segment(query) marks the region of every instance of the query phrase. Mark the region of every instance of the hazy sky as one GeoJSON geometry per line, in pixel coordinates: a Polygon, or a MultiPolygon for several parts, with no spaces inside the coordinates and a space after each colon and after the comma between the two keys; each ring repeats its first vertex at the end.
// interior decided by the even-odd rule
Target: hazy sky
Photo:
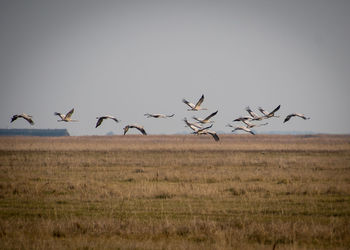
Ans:
{"type": "Polygon", "coordinates": [[[278,114],[284,117],[291,112],[301,112],[312,118],[307,121],[296,118],[285,124],[282,119],[269,119],[269,125],[257,129],[258,133],[274,130],[285,131],[312,131],[322,133],[350,133],[350,14],[350,0],[293,0],[169,1],[137,1],[37,0],[0,0],[0,128],[31,128],[23,119],[10,124],[10,118],[13,114],[25,112],[33,115],[36,124],[32,128],[67,128],[71,135],[103,135],[110,131],[120,135],[123,126],[129,123],[141,123],[150,134],[164,133],[169,134],[189,130],[184,127],[183,118],[195,116],[204,117],[214,111],[219,110],[213,130],[231,132],[225,125],[237,117],[246,114],[245,107],[249,106],[258,113],[257,106],[270,110],[281,104],[278,114]],[[202,93],[206,96],[203,106],[209,111],[188,112],[182,98],[196,103],[202,93]],[[58,123],[54,111],[65,113],[75,107],[73,118],[78,119],[78,123],[58,123]],[[95,130],[96,116],[111,114],[122,120],[118,125],[109,119],[95,130]],[[176,113],[172,119],[150,119],[143,116],[147,113],[176,113]]]}

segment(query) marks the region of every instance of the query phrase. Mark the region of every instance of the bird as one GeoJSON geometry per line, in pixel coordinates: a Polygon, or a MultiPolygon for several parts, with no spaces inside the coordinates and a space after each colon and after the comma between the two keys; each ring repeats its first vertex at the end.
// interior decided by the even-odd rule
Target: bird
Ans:
{"type": "Polygon", "coordinates": [[[146,130],[145,132],[144,127],[139,125],[134,124],[132,125],[127,125],[123,128],[124,132],[124,135],[127,133],[130,128],[135,128],[139,130],[143,135],[147,135],[146,130]]]}
{"type": "Polygon", "coordinates": [[[186,104],[191,108],[187,110],[190,111],[194,111],[203,110],[207,110],[207,108],[201,108],[201,106],[200,106],[204,100],[204,96],[203,93],[201,97],[196,104],[191,103],[185,99],[181,100],[184,101],[182,102],[186,104]]]}
{"type": "Polygon", "coordinates": [[[303,114],[297,113],[293,113],[288,115],[287,115],[285,119],[284,118],[284,123],[288,121],[293,117],[295,117],[293,116],[299,117],[305,120],[311,119],[309,118],[311,117],[307,117],[303,114]]]}
{"type": "Polygon", "coordinates": [[[243,131],[251,133],[253,135],[255,135],[255,133],[249,128],[242,126],[237,126],[239,127],[235,127],[232,131],[233,132],[237,130],[243,130],[243,131]]]}
{"type": "Polygon", "coordinates": [[[188,122],[187,118],[184,118],[184,121],[188,127],[190,127],[193,131],[197,133],[199,131],[210,128],[213,126],[211,125],[209,126],[204,128],[199,124],[188,122]]]}
{"type": "Polygon", "coordinates": [[[204,128],[197,124],[188,122],[186,117],[184,120],[187,126],[191,128],[193,130],[193,134],[201,135],[204,134],[209,134],[213,137],[215,141],[219,141],[219,137],[215,131],[208,130],[214,125],[212,123],[210,126],[204,127],[204,128]]]}
{"type": "Polygon", "coordinates": [[[34,121],[32,120],[32,116],[24,113],[20,114],[17,114],[12,116],[11,121],[11,123],[17,119],[20,118],[22,118],[29,122],[32,125],[34,125],[34,121]]]}
{"type": "Polygon", "coordinates": [[[220,139],[216,132],[215,131],[207,130],[209,129],[205,129],[203,130],[202,130],[198,132],[193,132],[196,134],[200,134],[198,135],[205,134],[209,134],[213,137],[215,141],[219,141],[220,139]]]}
{"type": "Polygon", "coordinates": [[[241,115],[241,117],[234,119],[233,122],[242,121],[250,121],[254,119],[250,116],[244,116],[242,117],[241,115]]]}
{"type": "MultiPolygon", "coordinates": [[[[268,123],[258,124],[254,124],[250,122],[247,120],[241,120],[245,125],[246,123],[246,127],[248,128],[259,127],[263,126],[268,125],[268,123]]],[[[230,124],[227,124],[228,127],[235,127],[230,124]]]]}
{"type": "Polygon", "coordinates": [[[247,108],[246,106],[246,111],[249,113],[252,118],[252,120],[261,120],[265,118],[264,116],[259,116],[251,110],[249,106],[247,108]]]}
{"type": "Polygon", "coordinates": [[[214,112],[205,118],[203,119],[198,118],[194,116],[192,118],[197,121],[203,124],[209,123],[213,123],[215,121],[209,121],[210,119],[218,113],[218,109],[216,112],[214,112]]]}
{"type": "Polygon", "coordinates": [[[265,118],[268,118],[275,117],[279,118],[279,116],[275,116],[275,112],[277,112],[280,108],[281,105],[278,105],[274,110],[270,112],[270,113],[263,109],[264,108],[259,107],[258,109],[263,115],[264,113],[265,118]]]}
{"type": "Polygon", "coordinates": [[[56,115],[60,117],[62,119],[57,121],[61,122],[59,121],[70,122],[76,122],[79,120],[75,120],[71,119],[71,117],[74,111],[74,108],[72,109],[65,115],[58,112],[55,112],[54,115],[56,115]]]}
{"type": "Polygon", "coordinates": [[[119,121],[118,119],[110,115],[106,115],[104,116],[96,117],[97,120],[98,118],[95,128],[98,128],[96,127],[100,126],[104,119],[111,119],[118,123],[119,121]]]}
{"type": "Polygon", "coordinates": [[[175,114],[168,115],[162,114],[153,114],[147,113],[143,115],[147,116],[147,118],[170,118],[174,116],[175,114]]]}

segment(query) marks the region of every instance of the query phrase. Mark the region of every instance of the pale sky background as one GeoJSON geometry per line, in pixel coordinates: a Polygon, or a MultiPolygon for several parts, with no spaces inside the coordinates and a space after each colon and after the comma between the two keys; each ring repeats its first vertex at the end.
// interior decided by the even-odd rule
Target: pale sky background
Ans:
{"type": "Polygon", "coordinates": [[[230,132],[225,125],[241,115],[246,115],[245,107],[250,106],[257,114],[259,105],[270,111],[281,103],[279,114],[283,117],[292,112],[300,112],[312,118],[307,121],[296,118],[285,124],[282,119],[269,119],[269,125],[256,129],[257,133],[275,130],[282,131],[312,131],[318,133],[350,133],[350,0],[273,0],[205,1],[177,0],[141,1],[35,0],[0,0],[0,128],[32,128],[22,119],[10,124],[10,119],[13,114],[24,112],[33,115],[35,123],[34,128],[67,128],[71,135],[103,135],[110,131],[121,135],[123,126],[129,123],[143,124],[149,134],[171,134],[191,130],[184,128],[183,117],[190,119],[193,115],[204,117],[214,111],[219,110],[212,130],[230,132]],[[202,93],[206,96],[202,107],[208,107],[209,111],[188,112],[182,98],[196,103],[202,93]],[[81,121],[77,123],[57,122],[55,111],[65,113],[75,107],[73,118],[81,121]],[[95,130],[96,116],[111,114],[122,120],[118,125],[109,119],[95,130]],[[172,119],[149,119],[143,115],[147,113],[176,113],[172,119]]]}

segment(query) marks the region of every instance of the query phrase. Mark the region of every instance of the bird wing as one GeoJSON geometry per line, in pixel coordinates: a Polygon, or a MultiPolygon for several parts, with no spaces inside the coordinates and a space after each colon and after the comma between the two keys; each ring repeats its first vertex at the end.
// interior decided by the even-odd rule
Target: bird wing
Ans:
{"type": "Polygon", "coordinates": [[[255,126],[255,125],[251,123],[247,120],[243,120],[241,121],[247,125],[247,126],[251,127],[255,126]]]}
{"type": "Polygon", "coordinates": [[[211,125],[203,128],[198,128],[197,132],[202,132],[212,127],[213,125],[212,123],[211,125]]]}
{"type": "Polygon", "coordinates": [[[244,116],[246,117],[240,117],[232,121],[237,121],[235,122],[239,121],[248,120],[252,120],[252,118],[250,117],[244,116]]]}
{"type": "Polygon", "coordinates": [[[268,112],[263,109],[264,108],[259,107],[258,109],[262,114],[266,115],[270,114],[268,112]]]}
{"type": "Polygon", "coordinates": [[[110,117],[110,119],[111,119],[118,123],[120,121],[118,119],[114,117],[110,117]]]}
{"type": "Polygon", "coordinates": [[[202,122],[204,121],[194,116],[192,118],[197,121],[201,123],[202,122]]]}
{"type": "Polygon", "coordinates": [[[143,135],[147,135],[146,131],[144,130],[143,126],[135,125],[129,125],[130,128],[135,128],[139,130],[143,135]]]}
{"type": "Polygon", "coordinates": [[[199,106],[202,104],[204,100],[204,96],[203,93],[200,99],[199,99],[195,106],[195,108],[201,107],[199,106]]]}
{"type": "Polygon", "coordinates": [[[26,115],[22,115],[21,117],[28,121],[31,125],[34,125],[34,121],[32,120],[30,116],[26,115]]]}
{"type": "Polygon", "coordinates": [[[296,113],[295,116],[297,116],[305,120],[309,119],[311,118],[308,118],[303,114],[296,113]]]}
{"type": "Polygon", "coordinates": [[[185,99],[181,100],[183,101],[183,103],[187,104],[189,107],[194,108],[195,108],[195,105],[194,104],[190,102],[185,99]]]}
{"type": "Polygon", "coordinates": [[[176,114],[172,114],[171,115],[167,115],[165,116],[170,118],[174,116],[176,114]]]}
{"type": "Polygon", "coordinates": [[[218,113],[218,109],[216,112],[214,112],[205,118],[204,120],[207,121],[218,113]]]}
{"type": "Polygon", "coordinates": [[[101,124],[105,118],[106,117],[99,117],[95,127],[96,128],[101,125],[101,124]]]}
{"type": "Polygon", "coordinates": [[[220,139],[218,135],[217,136],[216,132],[208,130],[207,133],[211,135],[214,139],[215,141],[219,141],[220,139]]]}
{"type": "Polygon", "coordinates": [[[268,114],[268,115],[272,115],[279,110],[281,105],[278,105],[275,109],[268,114]]]}
{"type": "Polygon", "coordinates": [[[11,123],[16,120],[19,116],[17,115],[13,115],[11,119],[11,123]]]}
{"type": "Polygon", "coordinates": [[[199,125],[192,123],[188,122],[186,118],[184,118],[184,120],[187,126],[189,127],[196,132],[197,131],[203,128],[199,125]]]}
{"type": "Polygon", "coordinates": [[[66,114],[65,118],[70,118],[72,115],[74,111],[74,108],[72,109],[66,114]]]}
{"type": "Polygon", "coordinates": [[[284,123],[290,120],[291,117],[295,116],[295,114],[291,114],[287,115],[284,121],[284,123]]]}
{"type": "Polygon", "coordinates": [[[124,136],[128,131],[129,129],[129,125],[128,125],[123,128],[124,132],[124,136]]]}
{"type": "Polygon", "coordinates": [[[247,107],[246,110],[254,119],[258,118],[257,114],[254,113],[250,108],[251,107],[247,107]]]}
{"type": "Polygon", "coordinates": [[[138,126],[134,125],[135,126],[130,126],[130,127],[138,129],[143,135],[147,135],[147,134],[143,127],[142,126],[138,126]]]}

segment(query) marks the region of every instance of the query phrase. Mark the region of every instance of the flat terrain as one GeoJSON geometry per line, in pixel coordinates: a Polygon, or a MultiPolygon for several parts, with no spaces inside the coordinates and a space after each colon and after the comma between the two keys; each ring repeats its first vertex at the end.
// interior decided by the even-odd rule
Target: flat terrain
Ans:
{"type": "Polygon", "coordinates": [[[350,249],[350,136],[332,135],[299,136],[231,135],[220,135],[221,141],[217,143],[209,136],[182,135],[178,136],[152,136],[129,135],[119,136],[42,138],[36,137],[0,137],[0,249],[7,249],[258,249],[350,249]]]}

